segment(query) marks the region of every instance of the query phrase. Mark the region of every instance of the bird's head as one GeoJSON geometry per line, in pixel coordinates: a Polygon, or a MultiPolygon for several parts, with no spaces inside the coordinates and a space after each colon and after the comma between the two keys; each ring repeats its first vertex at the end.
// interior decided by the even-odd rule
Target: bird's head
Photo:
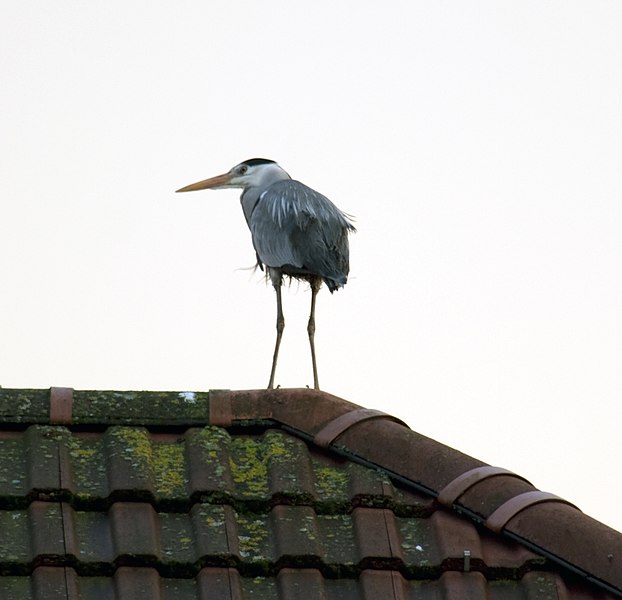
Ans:
{"type": "Polygon", "coordinates": [[[261,187],[283,179],[289,179],[289,175],[275,162],[268,159],[258,158],[254,158],[245,161],[235,166],[226,173],[189,185],[177,190],[177,192],[186,192],[207,189],[240,188],[247,189],[253,187],[261,187]]]}

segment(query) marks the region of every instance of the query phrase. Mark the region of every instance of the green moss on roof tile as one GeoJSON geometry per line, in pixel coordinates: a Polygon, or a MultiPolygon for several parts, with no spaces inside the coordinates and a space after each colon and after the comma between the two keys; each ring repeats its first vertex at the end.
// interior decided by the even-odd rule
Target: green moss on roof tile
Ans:
{"type": "MultiPolygon", "coordinates": [[[[50,451],[54,450],[55,451],[59,442],[65,442],[70,438],[71,434],[67,427],[48,425],[34,425],[27,430],[29,434],[36,436],[40,447],[48,447],[50,451]]],[[[57,455],[54,451],[53,455],[57,455]]]]}
{"type": "Polygon", "coordinates": [[[74,395],[74,404],[73,411],[75,423],[117,423],[155,425],[193,424],[202,424],[206,422],[208,392],[163,392],[141,391],[85,391],[75,390],[74,395]]]}
{"type": "Polygon", "coordinates": [[[307,539],[311,541],[316,541],[318,537],[316,531],[315,527],[316,519],[315,515],[303,515],[298,525],[300,532],[306,535],[307,539]]]}
{"type": "Polygon", "coordinates": [[[261,564],[270,560],[265,551],[265,545],[268,535],[268,531],[266,518],[255,515],[238,514],[237,516],[239,549],[241,558],[253,563],[261,564]]]}
{"type": "MultiPolygon", "coordinates": [[[[104,391],[98,390],[74,390],[73,395],[72,420],[76,424],[126,424],[145,425],[206,424],[209,392],[104,391]]],[[[42,423],[49,422],[50,396],[50,389],[0,389],[0,422],[17,422],[42,423]]]]}
{"type": "Polygon", "coordinates": [[[107,466],[106,461],[102,459],[102,445],[100,440],[84,439],[74,435],[67,442],[71,461],[74,487],[73,492],[75,498],[79,501],[87,501],[103,497],[107,494],[105,483],[107,466]]]}
{"type": "Polygon", "coordinates": [[[204,459],[207,461],[218,458],[224,450],[228,448],[231,438],[229,434],[224,428],[213,426],[207,426],[193,432],[193,438],[200,446],[202,450],[204,459]]]}
{"type": "Polygon", "coordinates": [[[207,426],[200,429],[193,429],[187,432],[185,437],[191,454],[197,449],[198,457],[203,466],[203,474],[208,482],[207,486],[213,498],[227,501],[231,499],[233,485],[229,469],[229,457],[231,438],[225,429],[213,426],[207,426]]]}
{"type": "Polygon", "coordinates": [[[121,455],[123,459],[131,463],[132,467],[141,471],[146,470],[151,471],[153,462],[151,443],[146,429],[116,426],[108,429],[108,434],[117,450],[121,455]]]}
{"type": "Polygon", "coordinates": [[[19,511],[0,511],[0,530],[2,534],[0,537],[0,563],[22,562],[26,562],[30,560],[30,550],[28,541],[30,538],[29,532],[27,511],[23,510],[19,511]]]}
{"type": "Polygon", "coordinates": [[[286,457],[289,453],[286,435],[276,431],[269,431],[259,439],[249,437],[239,436],[231,439],[230,456],[230,467],[232,476],[236,486],[237,495],[243,497],[258,497],[265,498],[268,493],[268,466],[271,461],[286,457]]]}
{"type": "Polygon", "coordinates": [[[49,390],[43,389],[6,389],[0,388],[0,421],[5,422],[25,422],[29,423],[46,422],[49,420],[49,390]]]}
{"type": "Polygon", "coordinates": [[[153,462],[154,474],[158,493],[168,497],[176,496],[182,496],[185,492],[186,484],[184,446],[182,443],[167,443],[165,444],[158,444],[153,447],[153,462]]]}
{"type": "Polygon", "coordinates": [[[324,545],[326,554],[325,558],[326,562],[335,564],[340,563],[346,567],[353,567],[355,564],[355,550],[356,546],[354,536],[352,516],[343,514],[341,515],[324,515],[317,521],[320,528],[320,535],[324,545]]]}
{"type": "Polygon", "coordinates": [[[267,484],[267,464],[260,442],[251,438],[241,438],[232,439],[230,465],[231,473],[238,490],[242,496],[266,496],[268,487],[267,484]]]}
{"type": "Polygon", "coordinates": [[[334,466],[321,466],[314,469],[315,479],[315,485],[317,496],[324,502],[334,502],[349,501],[349,492],[348,488],[349,480],[348,474],[342,466],[338,467],[334,466]]]}
{"type": "Polygon", "coordinates": [[[31,597],[31,585],[30,578],[26,577],[11,577],[3,576],[0,582],[0,596],[5,600],[22,600],[31,597]]]}
{"type": "Polygon", "coordinates": [[[169,566],[173,565],[182,566],[180,565],[190,566],[196,559],[192,528],[190,522],[185,514],[168,513],[160,513],[161,534],[160,539],[162,555],[164,560],[169,566]]]}
{"type": "Polygon", "coordinates": [[[185,471],[185,457],[183,440],[171,443],[167,442],[153,443],[148,432],[142,428],[115,426],[108,429],[114,451],[120,455],[124,460],[129,462],[133,471],[154,479],[156,495],[168,498],[185,496],[187,477],[185,471]]]}
{"type": "Polygon", "coordinates": [[[0,497],[5,503],[12,497],[17,498],[25,493],[26,473],[25,459],[20,440],[16,439],[2,439],[0,442],[0,497]]]}

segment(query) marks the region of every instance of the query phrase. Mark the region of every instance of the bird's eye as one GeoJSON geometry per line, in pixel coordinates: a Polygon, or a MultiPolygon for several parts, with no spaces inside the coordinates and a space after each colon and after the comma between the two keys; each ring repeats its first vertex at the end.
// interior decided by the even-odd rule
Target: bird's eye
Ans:
{"type": "Polygon", "coordinates": [[[247,172],[248,168],[246,165],[242,165],[239,169],[239,173],[241,174],[245,174],[247,172]]]}

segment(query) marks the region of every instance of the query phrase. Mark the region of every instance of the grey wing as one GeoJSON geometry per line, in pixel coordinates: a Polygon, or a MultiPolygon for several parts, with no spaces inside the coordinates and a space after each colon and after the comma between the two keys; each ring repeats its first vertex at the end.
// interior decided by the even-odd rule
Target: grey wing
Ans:
{"type": "Polygon", "coordinates": [[[293,275],[316,275],[323,278],[331,290],[345,284],[349,269],[348,233],[355,230],[349,218],[326,197],[298,181],[292,180],[277,181],[261,194],[250,216],[249,223],[256,251],[261,261],[268,266],[282,268],[285,273],[293,275]]]}

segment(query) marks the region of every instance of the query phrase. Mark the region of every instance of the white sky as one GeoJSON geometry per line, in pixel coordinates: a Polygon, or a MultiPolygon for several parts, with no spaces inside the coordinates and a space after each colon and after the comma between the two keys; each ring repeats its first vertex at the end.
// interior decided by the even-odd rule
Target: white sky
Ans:
{"type": "MultiPolygon", "coordinates": [[[[344,291],[319,293],[316,335],[321,386],[326,392],[403,417],[415,430],[492,464],[516,470],[542,489],[564,496],[601,521],[621,530],[622,386],[622,221],[620,164],[622,157],[622,3],[613,1],[538,1],[264,2],[12,2],[0,6],[0,224],[0,384],[6,387],[71,386],[80,389],[164,389],[259,388],[267,384],[275,332],[275,295],[257,273],[242,269],[254,265],[254,253],[235,190],[176,195],[172,191],[255,156],[276,159],[291,175],[330,197],[339,207],[355,216],[359,232],[351,241],[351,278],[344,291]]],[[[306,331],[310,292],[295,284],[284,295],[286,327],[277,382],[298,388],[312,383],[306,331]]]]}

